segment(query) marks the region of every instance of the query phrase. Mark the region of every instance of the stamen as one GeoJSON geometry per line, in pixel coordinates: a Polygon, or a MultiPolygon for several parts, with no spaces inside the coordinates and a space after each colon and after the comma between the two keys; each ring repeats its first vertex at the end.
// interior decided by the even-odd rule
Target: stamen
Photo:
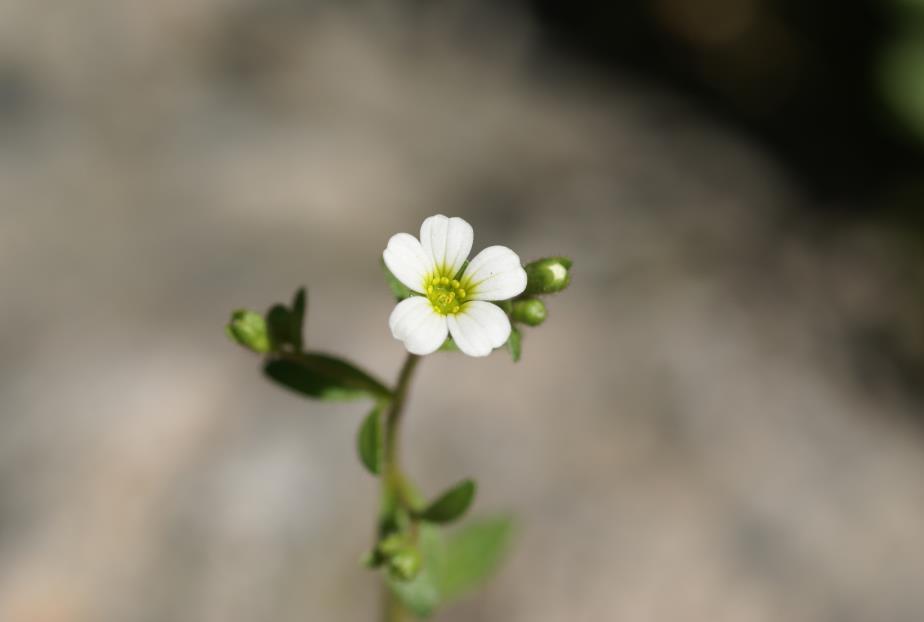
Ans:
{"type": "Polygon", "coordinates": [[[459,280],[446,276],[441,276],[445,271],[437,269],[425,281],[425,292],[434,310],[441,315],[457,314],[466,301],[466,293],[459,280]]]}

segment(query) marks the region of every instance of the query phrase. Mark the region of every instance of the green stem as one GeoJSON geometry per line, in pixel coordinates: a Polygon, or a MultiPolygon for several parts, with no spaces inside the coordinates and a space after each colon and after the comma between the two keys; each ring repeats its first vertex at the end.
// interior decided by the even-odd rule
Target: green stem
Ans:
{"type": "MultiPolygon", "coordinates": [[[[380,530],[396,523],[398,513],[403,510],[410,510],[409,501],[406,497],[404,481],[400,466],[399,451],[399,429],[408,389],[412,376],[420,357],[409,353],[400,372],[390,405],[385,415],[384,428],[384,448],[381,478],[382,488],[382,516],[380,522],[380,530]]],[[[383,594],[383,605],[382,616],[383,622],[401,622],[406,619],[406,609],[385,584],[383,594]]]]}
{"type": "Polygon", "coordinates": [[[409,353],[400,372],[396,387],[393,392],[393,397],[385,418],[384,435],[383,478],[386,487],[398,492],[400,488],[401,473],[400,472],[398,431],[410,381],[417,363],[421,357],[409,353]]]}

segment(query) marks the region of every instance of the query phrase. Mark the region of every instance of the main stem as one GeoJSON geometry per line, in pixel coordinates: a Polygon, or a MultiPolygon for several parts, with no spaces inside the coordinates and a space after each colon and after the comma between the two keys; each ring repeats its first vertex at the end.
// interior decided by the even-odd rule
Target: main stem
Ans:
{"type": "MultiPolygon", "coordinates": [[[[399,454],[399,429],[408,389],[412,376],[420,357],[409,353],[401,369],[384,422],[384,448],[381,478],[382,492],[383,522],[393,520],[395,514],[404,503],[403,476],[401,472],[399,454]]],[[[405,618],[406,610],[386,584],[383,588],[383,601],[382,618],[383,622],[402,622],[405,618]]]]}

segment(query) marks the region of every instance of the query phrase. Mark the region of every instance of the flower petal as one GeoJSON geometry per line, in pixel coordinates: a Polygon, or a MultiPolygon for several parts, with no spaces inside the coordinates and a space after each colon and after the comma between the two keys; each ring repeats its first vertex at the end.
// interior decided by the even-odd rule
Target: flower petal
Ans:
{"type": "Polygon", "coordinates": [[[420,240],[424,250],[432,258],[436,268],[442,269],[444,275],[451,278],[457,274],[470,253],[473,242],[473,230],[470,224],[463,219],[457,217],[449,218],[443,215],[436,215],[425,219],[421,227],[420,240]]]}
{"type": "Polygon", "coordinates": [[[518,255],[508,248],[503,246],[492,246],[484,249],[473,258],[467,267],[462,279],[469,289],[468,298],[475,300],[504,300],[515,297],[524,291],[527,283],[527,276],[525,271],[522,267],[518,255]]]}
{"type": "Polygon", "coordinates": [[[447,316],[449,331],[460,350],[469,356],[478,357],[486,356],[506,342],[511,332],[511,327],[507,314],[493,303],[481,301],[472,301],[465,304],[459,314],[447,316]]]}
{"type": "Polygon", "coordinates": [[[385,264],[395,277],[410,289],[419,293],[424,293],[424,280],[433,270],[434,266],[429,254],[425,252],[419,241],[408,233],[398,233],[391,237],[383,254],[385,264]]]}
{"type": "Polygon", "coordinates": [[[448,332],[446,317],[436,313],[431,304],[426,298],[418,296],[412,296],[397,304],[388,320],[393,336],[397,339],[403,341],[407,350],[413,354],[422,355],[430,354],[438,349],[447,338],[448,332]]]}

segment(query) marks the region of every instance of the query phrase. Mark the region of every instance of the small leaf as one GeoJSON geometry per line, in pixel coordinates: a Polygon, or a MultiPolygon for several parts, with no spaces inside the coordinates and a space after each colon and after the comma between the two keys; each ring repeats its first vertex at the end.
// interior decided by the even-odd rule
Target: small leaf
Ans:
{"type": "Polygon", "coordinates": [[[398,301],[404,300],[412,295],[412,291],[393,275],[383,260],[381,264],[385,275],[386,280],[393,294],[398,301]]]}
{"type": "Polygon", "coordinates": [[[360,427],[357,439],[357,449],[361,461],[371,474],[378,475],[380,471],[382,448],[381,419],[381,406],[376,406],[366,417],[360,427]]]}
{"type": "Polygon", "coordinates": [[[278,350],[287,345],[293,345],[293,341],[290,328],[291,322],[289,310],[283,304],[276,304],[269,309],[266,314],[266,323],[270,339],[274,350],[278,350]]]}
{"type": "Polygon", "coordinates": [[[442,601],[447,601],[457,598],[475,587],[489,577],[496,570],[508,547],[514,531],[512,521],[504,516],[472,522],[452,534],[446,543],[445,560],[440,570],[438,586],[442,601]]]}
{"type": "Polygon", "coordinates": [[[521,357],[522,334],[519,328],[513,326],[508,340],[507,345],[513,361],[518,362],[521,357]]]}
{"type": "Polygon", "coordinates": [[[474,481],[467,479],[447,491],[420,513],[418,517],[422,520],[434,523],[447,523],[459,518],[466,511],[473,501],[476,487],[474,481]]]}
{"type": "Polygon", "coordinates": [[[303,326],[306,304],[305,288],[300,288],[294,296],[291,310],[282,304],[273,305],[266,314],[266,322],[271,342],[274,350],[290,349],[296,352],[301,352],[303,345],[303,326]]]}
{"type": "Polygon", "coordinates": [[[442,601],[440,589],[441,578],[445,572],[446,556],[446,547],[444,539],[438,528],[423,523],[420,527],[417,545],[422,557],[421,569],[411,581],[404,581],[390,575],[386,575],[389,588],[410,611],[419,617],[427,617],[432,614],[442,601]]]}
{"type": "Polygon", "coordinates": [[[382,383],[350,363],[338,358],[318,353],[303,353],[270,360],[264,367],[264,373],[278,383],[294,391],[310,397],[325,400],[350,400],[364,397],[389,398],[391,393],[382,383]]]}
{"type": "Polygon", "coordinates": [[[238,310],[233,312],[230,322],[226,327],[227,334],[239,344],[255,352],[264,353],[270,351],[271,345],[266,324],[264,318],[257,313],[247,310],[238,310]]]}
{"type": "Polygon", "coordinates": [[[306,291],[304,287],[300,287],[296,292],[293,299],[290,328],[291,335],[296,351],[301,351],[303,347],[304,322],[306,309],[306,291]]]}

